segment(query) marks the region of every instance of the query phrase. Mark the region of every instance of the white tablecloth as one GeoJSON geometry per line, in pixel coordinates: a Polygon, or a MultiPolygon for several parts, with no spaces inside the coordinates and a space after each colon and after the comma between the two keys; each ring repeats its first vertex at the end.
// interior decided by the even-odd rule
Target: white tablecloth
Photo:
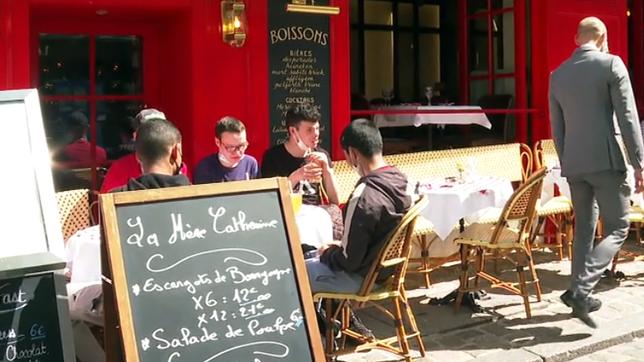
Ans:
{"type": "Polygon", "coordinates": [[[513,193],[512,183],[508,180],[490,177],[480,177],[465,183],[446,182],[442,180],[431,181],[421,186],[420,191],[427,195],[429,203],[427,208],[422,211],[421,215],[431,222],[434,231],[440,239],[446,239],[462,217],[469,222],[474,222],[489,208],[502,208],[513,193]]]}
{"type": "Polygon", "coordinates": [[[309,205],[302,205],[295,218],[299,233],[301,244],[307,244],[316,247],[320,247],[323,243],[333,241],[333,235],[332,222],[329,213],[320,207],[309,205]]]}
{"type": "MultiPolygon", "coordinates": [[[[384,127],[420,126],[424,124],[435,124],[458,125],[477,124],[491,130],[492,125],[484,112],[479,113],[456,113],[412,114],[379,114],[374,116],[374,121],[379,128],[384,127]]],[[[408,106],[398,106],[385,108],[388,110],[465,110],[469,111],[482,109],[478,106],[416,106],[410,105],[408,106]]]]}
{"type": "MultiPolygon", "coordinates": [[[[541,203],[543,204],[552,198],[555,194],[554,187],[556,184],[559,189],[559,193],[571,200],[571,194],[570,187],[567,181],[566,177],[561,176],[561,170],[557,165],[552,168],[549,168],[545,178],[544,179],[543,190],[541,198],[541,203]]],[[[631,189],[631,200],[634,205],[644,209],[644,199],[642,193],[633,193],[634,187],[634,181],[633,170],[631,166],[628,166],[627,173],[627,181],[631,189]]]]}

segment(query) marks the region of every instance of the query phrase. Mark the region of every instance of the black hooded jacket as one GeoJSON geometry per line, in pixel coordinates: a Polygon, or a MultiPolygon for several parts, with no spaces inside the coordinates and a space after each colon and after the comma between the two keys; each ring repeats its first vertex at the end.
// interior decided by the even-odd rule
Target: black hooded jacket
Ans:
{"type": "Polygon", "coordinates": [[[412,205],[411,197],[407,191],[408,186],[407,177],[394,167],[387,166],[376,170],[361,178],[354,189],[344,211],[344,232],[342,240],[342,246],[330,246],[320,257],[321,262],[327,265],[333,270],[341,270],[365,276],[374,260],[378,255],[384,243],[412,205]]]}
{"type": "Polygon", "coordinates": [[[186,186],[190,185],[190,182],[186,176],[182,174],[178,175],[168,175],[152,173],[148,174],[145,174],[137,178],[131,178],[125,186],[113,190],[113,192],[142,190],[151,189],[155,189],[179,186],[186,186]]]}

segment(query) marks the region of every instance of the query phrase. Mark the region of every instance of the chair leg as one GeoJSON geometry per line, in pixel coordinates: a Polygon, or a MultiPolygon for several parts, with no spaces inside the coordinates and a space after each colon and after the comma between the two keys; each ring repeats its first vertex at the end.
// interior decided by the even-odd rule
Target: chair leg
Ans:
{"type": "Polygon", "coordinates": [[[637,222],[633,224],[635,224],[635,229],[637,244],[640,244],[641,242],[641,233],[640,226],[641,228],[641,223],[637,222]]]}
{"type": "Polygon", "coordinates": [[[404,323],[402,317],[401,301],[399,298],[395,298],[394,301],[395,310],[395,314],[396,320],[394,321],[396,328],[398,339],[399,346],[401,350],[403,356],[405,360],[411,362],[411,359],[409,350],[409,346],[405,329],[404,323]]]}
{"type": "Polygon", "coordinates": [[[329,362],[333,361],[335,358],[335,354],[334,341],[335,337],[333,327],[334,323],[333,316],[334,313],[333,308],[333,299],[325,299],[325,309],[327,322],[326,329],[326,344],[325,348],[326,354],[326,360],[329,362]]]}
{"type": "Polygon", "coordinates": [[[566,218],[566,238],[568,253],[568,258],[572,263],[573,255],[572,250],[574,235],[574,221],[572,215],[567,215],[566,218]]]}
{"type": "Polygon", "coordinates": [[[405,306],[406,314],[412,331],[416,336],[416,341],[419,348],[420,354],[423,358],[426,354],[424,343],[423,343],[421,334],[419,330],[412,310],[409,304],[404,287],[401,293],[401,298],[405,306]]]}
{"type": "Polygon", "coordinates": [[[535,288],[537,300],[539,303],[542,299],[542,292],[540,284],[540,280],[538,277],[534,263],[533,257],[532,253],[530,249],[527,249],[527,255],[526,257],[528,262],[528,266],[530,271],[535,288]]]}
{"type": "Polygon", "coordinates": [[[469,246],[465,244],[461,244],[460,250],[461,254],[461,272],[458,291],[457,296],[455,302],[455,312],[458,312],[463,299],[464,294],[469,287],[468,278],[468,270],[469,264],[468,262],[469,246]]]}
{"type": "Polygon", "coordinates": [[[427,235],[423,235],[419,237],[421,252],[421,256],[423,272],[426,290],[430,288],[431,282],[429,273],[430,267],[428,249],[427,239],[427,235]]]}
{"type": "Polygon", "coordinates": [[[483,249],[481,248],[477,248],[477,266],[474,284],[475,288],[477,288],[478,290],[480,280],[479,273],[483,271],[484,269],[485,257],[485,253],[483,249]]]}
{"type": "Polygon", "coordinates": [[[556,244],[558,251],[560,261],[564,260],[563,259],[563,247],[564,231],[563,229],[564,225],[562,218],[558,214],[555,218],[555,224],[556,228],[555,235],[556,244]]]}
{"type": "Polygon", "coordinates": [[[524,304],[526,315],[527,318],[531,318],[531,313],[528,295],[527,293],[527,289],[525,276],[523,268],[523,266],[517,266],[517,268],[516,268],[519,280],[519,285],[522,297],[523,297],[524,304]]]}

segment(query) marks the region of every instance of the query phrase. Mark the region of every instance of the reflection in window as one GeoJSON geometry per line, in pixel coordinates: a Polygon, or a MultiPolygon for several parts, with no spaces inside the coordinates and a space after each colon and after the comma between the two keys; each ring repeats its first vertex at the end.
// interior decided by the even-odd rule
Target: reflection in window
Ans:
{"type": "Polygon", "coordinates": [[[133,139],[134,125],[133,118],[144,105],[138,101],[107,101],[97,103],[97,114],[96,118],[97,130],[97,143],[106,150],[109,159],[116,159],[134,151],[133,144],[133,139]]]}
{"type": "Polygon", "coordinates": [[[142,93],[142,56],[141,41],[139,37],[133,36],[98,36],[96,39],[96,94],[132,95],[142,93]]]}
{"type": "Polygon", "coordinates": [[[89,36],[81,35],[63,35],[41,34],[39,37],[39,90],[41,94],[48,95],[89,95],[89,36]]]}

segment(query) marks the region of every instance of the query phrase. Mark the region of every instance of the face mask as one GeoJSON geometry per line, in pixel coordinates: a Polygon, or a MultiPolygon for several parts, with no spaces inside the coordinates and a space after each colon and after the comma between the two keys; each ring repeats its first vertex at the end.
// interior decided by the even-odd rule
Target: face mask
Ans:
{"type": "Polygon", "coordinates": [[[302,140],[299,135],[297,131],[295,132],[296,140],[297,140],[296,143],[297,147],[302,151],[306,152],[310,149],[309,148],[302,140]]]}
{"type": "Polygon", "coordinates": [[[232,168],[236,167],[245,156],[246,155],[242,155],[239,161],[235,162],[234,162],[229,159],[221,152],[219,152],[218,155],[219,160],[222,165],[229,168],[232,168]]]}

